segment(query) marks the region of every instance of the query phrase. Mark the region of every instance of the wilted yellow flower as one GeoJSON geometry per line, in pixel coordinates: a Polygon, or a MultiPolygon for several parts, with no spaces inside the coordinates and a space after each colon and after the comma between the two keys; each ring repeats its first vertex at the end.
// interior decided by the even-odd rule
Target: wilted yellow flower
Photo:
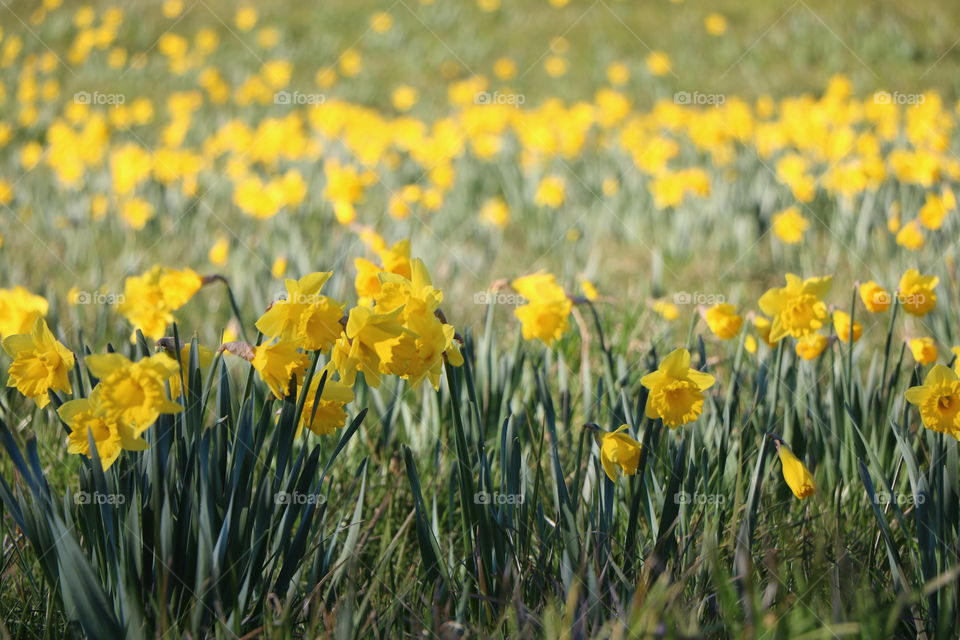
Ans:
{"type": "Polygon", "coordinates": [[[792,206],[774,215],[772,221],[772,228],[775,235],[783,242],[787,244],[794,244],[798,243],[802,240],[804,235],[809,228],[810,223],[800,212],[798,207],[792,206]]]}
{"type": "Polygon", "coordinates": [[[538,186],[534,199],[535,204],[554,208],[561,206],[565,200],[565,181],[561,177],[554,175],[543,178],[538,186]]]}
{"type": "Polygon", "coordinates": [[[787,273],[785,277],[787,286],[780,288],[773,288],[764,293],[759,302],[760,309],[768,316],[773,317],[769,340],[776,342],[788,335],[798,338],[820,329],[828,319],[829,313],[822,299],[829,290],[832,282],[832,277],[819,277],[802,280],[794,274],[787,273]]]}
{"type": "Polygon", "coordinates": [[[36,315],[31,334],[8,335],[2,342],[3,349],[13,360],[8,369],[9,377],[6,386],[15,388],[26,397],[33,399],[38,407],[43,408],[49,403],[48,390],[72,393],[72,389],[68,375],[74,364],[74,355],[54,337],[42,316],[36,315]]]}
{"type": "Polygon", "coordinates": [[[935,341],[929,337],[920,337],[909,340],[908,344],[914,359],[919,363],[923,365],[927,365],[932,363],[937,359],[938,353],[938,349],[935,341]]]}
{"type": "Polygon", "coordinates": [[[796,498],[803,500],[816,492],[816,485],[811,473],[806,467],[793,453],[780,438],[774,437],[781,463],[784,479],[796,498]]]}
{"type": "Polygon", "coordinates": [[[17,286],[10,289],[0,289],[0,339],[13,335],[31,333],[37,317],[46,317],[49,305],[45,298],[31,293],[22,286],[17,286]]]}
{"type": "Polygon", "coordinates": [[[105,471],[116,461],[123,450],[140,451],[148,448],[148,444],[134,427],[123,422],[104,409],[100,400],[100,390],[98,386],[89,397],[65,402],[58,410],[59,417],[67,424],[71,431],[68,437],[68,453],[84,455],[91,458],[90,439],[94,441],[102,467],[105,471]]]}
{"type": "Polygon", "coordinates": [[[725,340],[733,338],[739,333],[743,320],[742,316],[737,315],[735,305],[724,303],[714,305],[705,311],[704,317],[711,331],[718,337],[725,340]]]}
{"type": "Polygon", "coordinates": [[[836,334],[841,341],[846,343],[851,341],[856,342],[862,335],[863,328],[861,322],[853,322],[851,325],[851,315],[841,310],[836,310],[833,314],[833,323],[836,334]]]}
{"type": "Polygon", "coordinates": [[[797,340],[795,348],[796,354],[804,360],[813,360],[820,356],[829,344],[829,339],[824,335],[817,333],[808,333],[797,340]]]}
{"type": "Polygon", "coordinates": [[[167,398],[165,382],[180,369],[176,361],[161,353],[133,362],[118,352],[87,356],[85,362],[91,374],[101,380],[97,388],[100,412],[112,420],[119,421],[132,427],[134,434],[138,436],[162,415],[181,411],[183,407],[167,398]]]}
{"type": "Polygon", "coordinates": [[[923,317],[936,307],[937,296],[934,290],[939,282],[939,278],[932,275],[922,275],[915,269],[908,269],[901,278],[897,292],[898,300],[906,312],[916,316],[923,317]]]}
{"type": "Polygon", "coordinates": [[[511,285],[528,303],[514,309],[514,314],[521,323],[523,337],[528,340],[539,339],[549,347],[569,329],[568,319],[572,309],[572,302],[551,273],[537,273],[512,280],[511,285]]]}
{"type": "Polygon", "coordinates": [[[650,419],[660,418],[667,427],[674,428],[696,420],[703,410],[704,398],[704,391],[712,386],[716,380],[712,375],[690,368],[690,354],[686,349],[680,348],[672,352],[661,362],[657,371],[648,374],[641,378],[641,384],[649,390],[645,411],[645,415],[650,419]]]}
{"type": "Polygon", "coordinates": [[[889,307],[892,301],[892,297],[889,291],[888,291],[874,281],[868,281],[860,286],[859,291],[860,297],[868,311],[875,313],[885,312],[889,307]]]}
{"type": "Polygon", "coordinates": [[[637,472],[642,449],[642,445],[628,434],[629,425],[623,425],[612,432],[604,433],[599,436],[600,442],[600,452],[601,462],[606,474],[612,482],[616,482],[621,472],[627,475],[633,475],[637,472]]]}

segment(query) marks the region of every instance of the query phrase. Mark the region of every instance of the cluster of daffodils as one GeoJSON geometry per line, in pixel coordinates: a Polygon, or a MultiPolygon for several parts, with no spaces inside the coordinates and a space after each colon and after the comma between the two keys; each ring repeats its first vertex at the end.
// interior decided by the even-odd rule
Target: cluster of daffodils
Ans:
{"type": "MultiPolygon", "coordinates": [[[[388,248],[378,236],[368,235],[383,263],[358,259],[357,293],[361,303],[348,310],[347,304],[320,293],[333,273],[317,272],[286,281],[286,295],[269,306],[255,323],[262,336],[256,345],[227,340],[218,350],[247,359],[276,399],[289,400],[307,378],[311,362],[324,361],[305,391],[298,433],[305,428],[319,435],[331,434],[346,423],[346,405],[354,400],[353,387],[360,373],[367,385],[378,387],[387,374],[404,379],[414,388],[425,380],[438,389],[444,365],[459,366],[463,363],[456,333],[440,309],[443,296],[420,259],[411,259],[407,240],[388,248]]],[[[59,416],[69,428],[68,451],[92,457],[91,441],[104,469],[115,463],[123,450],[139,451],[149,446],[143,435],[161,415],[181,412],[187,390],[181,378],[181,363],[190,358],[189,345],[176,352],[173,338],[163,337],[174,321],[173,311],[183,306],[206,283],[219,277],[203,278],[188,269],[178,270],[157,266],[142,274],[128,278],[116,309],[144,336],[154,338],[162,352],[134,361],[118,353],[88,355],[83,361],[97,384],[88,396],[63,402],[57,394],[73,395],[70,374],[76,363],[75,355],[56,338],[46,323],[47,301],[22,288],[0,289],[2,347],[10,358],[8,383],[42,409],[56,396],[59,416]]],[[[199,346],[200,367],[209,366],[215,354],[211,349],[199,346]]]]}

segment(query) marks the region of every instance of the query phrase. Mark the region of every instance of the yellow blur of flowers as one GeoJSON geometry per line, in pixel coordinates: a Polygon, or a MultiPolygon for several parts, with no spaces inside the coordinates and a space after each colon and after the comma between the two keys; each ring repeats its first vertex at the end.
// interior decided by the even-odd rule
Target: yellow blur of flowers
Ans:
{"type": "Polygon", "coordinates": [[[190,269],[177,270],[156,265],[141,275],[128,277],[125,282],[123,296],[118,300],[117,309],[133,326],[135,330],[141,331],[145,336],[156,340],[164,336],[168,326],[175,320],[173,312],[185,305],[203,285],[203,280],[198,274],[190,269]]]}
{"type": "Polygon", "coordinates": [[[897,292],[898,300],[905,311],[914,316],[923,317],[936,307],[937,296],[934,290],[939,282],[939,278],[932,275],[923,275],[915,269],[908,269],[901,278],[897,292]]]}
{"type": "Polygon", "coordinates": [[[514,312],[515,317],[521,322],[523,338],[529,340],[538,339],[549,347],[565,334],[569,327],[569,318],[572,308],[572,302],[551,273],[538,273],[515,279],[511,283],[512,288],[526,300],[526,304],[519,306],[514,312]]]}
{"type": "Polygon", "coordinates": [[[710,329],[717,337],[725,340],[729,340],[736,336],[739,332],[743,322],[743,317],[736,313],[736,309],[732,304],[723,303],[712,306],[704,312],[704,317],[710,329]]]}
{"type": "Polygon", "coordinates": [[[8,289],[0,289],[0,339],[13,335],[30,333],[34,326],[35,320],[39,317],[45,317],[48,311],[49,305],[46,299],[30,292],[22,286],[18,286],[8,289]]]}
{"type": "Polygon", "coordinates": [[[936,342],[931,337],[919,337],[908,340],[908,343],[912,356],[919,364],[928,365],[936,361],[938,354],[938,350],[936,342]]]}

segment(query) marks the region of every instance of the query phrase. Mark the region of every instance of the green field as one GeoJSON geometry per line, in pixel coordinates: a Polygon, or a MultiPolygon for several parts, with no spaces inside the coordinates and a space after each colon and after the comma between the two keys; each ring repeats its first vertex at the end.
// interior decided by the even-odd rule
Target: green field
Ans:
{"type": "Polygon", "coordinates": [[[115,3],[10,2],[0,3],[0,357],[9,384],[0,391],[0,636],[16,638],[316,638],[952,638],[960,610],[960,408],[956,191],[960,182],[960,16],[948,3],[613,0],[422,0],[238,4],[215,0],[115,3]],[[676,348],[690,351],[690,364],[651,376],[676,348]]]}

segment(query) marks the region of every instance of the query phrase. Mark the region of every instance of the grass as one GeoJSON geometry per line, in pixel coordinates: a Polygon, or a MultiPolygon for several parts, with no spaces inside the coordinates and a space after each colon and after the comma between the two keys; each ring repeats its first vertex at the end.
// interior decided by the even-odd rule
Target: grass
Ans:
{"type": "MultiPolygon", "coordinates": [[[[888,177],[876,188],[845,198],[824,188],[801,209],[812,226],[800,245],[784,245],[771,232],[771,214],[795,202],[769,158],[752,141],[732,143],[732,162],[676,133],[682,149],[671,167],[704,167],[712,193],[663,210],[652,202],[652,176],[638,170],[622,138],[624,122],[607,131],[595,125],[575,153],[526,162],[521,124],[504,133],[504,152],[489,161],[464,152],[452,160],[457,178],[438,211],[420,210],[400,221],[385,213],[403,184],[431,185],[435,162],[379,157],[357,220],[392,241],[408,236],[444,294],[443,311],[465,339],[463,368],[447,368],[438,392],[391,377],[378,390],[358,383],[347,426],[335,436],[292,438],[303,402],[270,400],[246,363],[224,356],[201,372],[192,353],[186,411],[151,427],[148,452],[124,455],[110,471],[65,450],[63,425],[12,389],[0,389],[2,533],[0,627],[8,637],[408,637],[718,638],[951,637],[959,606],[957,441],[923,427],[902,393],[925,377],[903,339],[933,335],[944,353],[957,339],[955,215],[916,252],[906,251],[886,228],[893,206],[912,218],[931,188],[888,177]],[[748,329],[726,342],[713,337],[691,304],[668,323],[648,303],[676,295],[721,296],[746,311],[787,272],[835,276],[830,302],[864,324],[864,337],[853,347],[835,340],[814,362],[798,360],[790,343],[747,351],[748,329]],[[602,298],[591,307],[581,300],[565,336],[553,347],[523,340],[509,305],[482,303],[491,282],[550,269],[574,296],[582,277],[597,283],[602,298]],[[694,366],[717,377],[700,420],[674,431],[644,415],[647,391],[638,381],[678,345],[691,349],[694,366]],[[866,313],[855,294],[854,283],[872,278],[892,289],[908,266],[941,276],[937,310],[927,317],[866,313]],[[588,423],[609,431],[625,423],[644,447],[637,474],[609,482],[588,423]],[[781,436],[816,475],[817,494],[799,502],[784,483],[770,433],[781,436]],[[567,179],[567,200],[554,210],[533,203],[538,181],[552,172],[567,179]],[[496,194],[508,203],[512,218],[503,230],[478,221],[483,201],[496,194]],[[99,493],[124,497],[121,505],[77,504],[74,496],[99,493]],[[603,181],[618,177],[618,193],[603,196],[603,181]],[[278,502],[277,493],[312,497],[308,502],[278,502]]],[[[389,93],[402,82],[421,91],[411,115],[427,124],[468,118],[448,102],[451,86],[478,73],[490,77],[490,90],[517,90],[532,128],[544,100],[593,101],[613,60],[629,65],[630,120],[650,118],[651,134],[670,130],[652,111],[680,91],[723,94],[728,101],[822,93],[834,73],[850,77],[856,97],[882,89],[910,95],[935,88],[955,114],[958,16],[940,3],[722,2],[577,2],[556,10],[543,1],[517,0],[490,14],[470,2],[262,3],[258,25],[280,28],[279,44],[269,52],[232,27],[233,4],[216,1],[189,3],[181,20],[161,18],[156,3],[132,4],[113,44],[127,49],[130,67],[109,69],[104,50],[77,64],[68,62],[74,7],[53,10],[40,24],[31,24],[34,3],[5,4],[0,50],[17,33],[26,52],[1,71],[0,122],[12,124],[10,141],[0,145],[0,178],[12,185],[12,200],[1,208],[0,286],[24,285],[50,300],[49,322],[73,351],[150,353],[149,344],[129,342],[130,326],[107,304],[69,304],[69,290],[119,295],[125,278],[157,263],[225,276],[246,330],[282,288],[270,267],[282,255],[290,278],[321,269],[336,272],[325,293],[353,301],[354,258],[370,254],[355,228],[338,225],[323,194],[325,158],[354,159],[356,146],[309,129],[310,110],[297,111],[323,155],[249,162],[249,170],[266,177],[292,167],[302,171],[309,188],[303,205],[263,221],[238,210],[228,165],[266,142],[205,162],[194,193],[150,178],[136,192],[158,210],[141,231],[121,220],[108,155],[125,141],[156,149],[170,120],[164,103],[173,92],[195,89],[202,66],[215,66],[234,89],[274,57],[294,62],[288,91],[317,92],[313,76],[352,46],[364,56],[361,74],[323,90],[324,97],[367,105],[385,118],[398,118],[389,93]],[[50,141],[50,126],[78,90],[150,97],[158,114],[148,125],[112,126],[101,163],[92,163],[77,189],[65,186],[48,166],[23,169],[23,145],[50,141]],[[154,44],[166,27],[192,38],[202,26],[218,32],[221,46],[200,67],[175,75],[154,44]],[[58,96],[37,102],[37,122],[18,125],[27,56],[53,51],[58,96]],[[567,40],[567,74],[552,79],[542,67],[555,36],[567,40]],[[649,48],[668,52],[674,73],[655,78],[643,66],[649,48]],[[731,26],[721,38],[706,35],[701,21],[710,10],[723,12],[731,26]],[[506,54],[517,62],[517,78],[493,80],[493,61],[506,54]],[[383,35],[368,31],[376,10],[390,11],[395,26],[383,35]],[[207,252],[219,237],[231,245],[226,264],[212,264],[207,252]],[[99,194],[110,196],[106,218],[90,215],[99,194]]],[[[235,313],[222,283],[205,286],[176,317],[178,337],[214,347],[235,313]]],[[[231,118],[254,126],[292,113],[278,104],[214,104],[207,97],[192,116],[183,147],[197,152],[231,118]]],[[[375,138],[384,122],[375,116],[356,129],[375,138]]],[[[902,135],[884,142],[883,153],[909,144],[902,135]]],[[[952,140],[942,154],[945,168],[957,155],[952,140]]],[[[857,139],[874,132],[867,122],[856,123],[857,139]]]]}

